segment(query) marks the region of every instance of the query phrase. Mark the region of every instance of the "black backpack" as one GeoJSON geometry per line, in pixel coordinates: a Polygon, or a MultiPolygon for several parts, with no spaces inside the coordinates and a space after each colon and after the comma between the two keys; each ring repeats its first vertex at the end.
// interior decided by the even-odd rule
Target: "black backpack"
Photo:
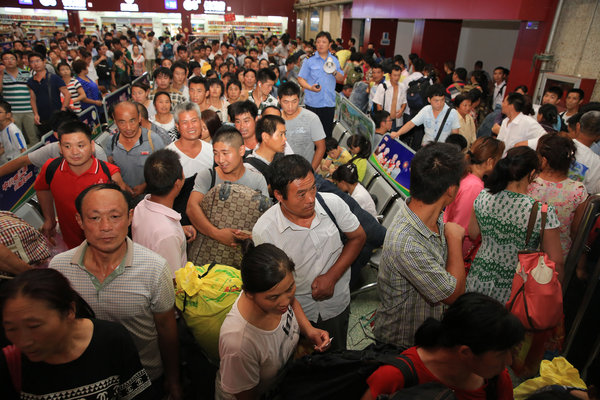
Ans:
{"type": "MultiPolygon", "coordinates": [[[[63,157],[58,157],[51,161],[46,170],[45,175],[45,181],[49,186],[57,170],[64,159],[63,157]]],[[[103,172],[107,175],[109,182],[112,182],[111,174],[107,165],[103,160],[97,159],[103,172]]]]}
{"type": "Polygon", "coordinates": [[[430,382],[400,390],[390,395],[379,395],[376,400],[451,400],[455,400],[457,399],[452,390],[443,384],[435,382],[430,382]]]}
{"type": "Polygon", "coordinates": [[[342,399],[347,400],[360,399],[368,388],[366,380],[378,367],[385,365],[393,365],[401,371],[405,378],[406,386],[412,386],[418,383],[417,375],[412,362],[409,358],[401,355],[401,349],[390,345],[373,344],[362,350],[344,350],[322,353],[316,353],[290,362],[282,369],[270,391],[262,398],[266,400],[321,400],[342,399]]]}
{"type": "Polygon", "coordinates": [[[417,80],[409,82],[408,87],[406,94],[406,100],[411,112],[411,115],[415,115],[419,111],[427,104],[427,96],[426,92],[430,85],[429,78],[423,77],[417,80]]]}

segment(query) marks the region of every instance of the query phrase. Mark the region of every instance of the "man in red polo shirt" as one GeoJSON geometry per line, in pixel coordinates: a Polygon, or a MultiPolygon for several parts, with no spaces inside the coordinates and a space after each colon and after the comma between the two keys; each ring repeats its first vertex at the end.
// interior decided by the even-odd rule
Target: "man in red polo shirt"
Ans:
{"type": "Polygon", "coordinates": [[[75,200],[81,191],[94,184],[113,181],[123,188],[124,186],[119,167],[96,159],[93,155],[94,147],[90,128],[84,123],[77,121],[63,123],[57,130],[62,157],[48,160],[43,166],[34,186],[45,220],[41,231],[51,240],[55,233],[56,223],[54,203],[63,238],[69,248],[73,248],[81,244],[85,237],[75,218],[76,211],[75,200]]]}

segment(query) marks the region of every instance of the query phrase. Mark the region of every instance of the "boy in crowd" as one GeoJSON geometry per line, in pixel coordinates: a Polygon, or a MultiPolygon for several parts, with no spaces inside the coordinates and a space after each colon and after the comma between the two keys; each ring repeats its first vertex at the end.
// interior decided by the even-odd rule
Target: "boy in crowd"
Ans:
{"type": "Polygon", "coordinates": [[[194,184],[194,188],[189,198],[187,206],[186,213],[196,229],[202,234],[229,246],[236,246],[236,239],[245,239],[249,236],[238,230],[226,228],[220,229],[214,226],[208,219],[201,208],[201,204],[204,197],[212,187],[213,175],[214,177],[214,186],[227,181],[247,186],[255,190],[259,190],[263,195],[268,196],[268,191],[265,179],[260,173],[245,167],[243,160],[245,148],[242,136],[238,130],[230,126],[223,126],[218,130],[213,138],[213,148],[214,160],[217,165],[215,169],[206,169],[198,171],[194,184]]]}
{"type": "Polygon", "coordinates": [[[277,79],[276,74],[268,68],[263,68],[258,71],[256,88],[250,91],[248,99],[257,105],[258,109],[258,115],[261,115],[262,111],[268,106],[278,106],[278,102],[276,98],[270,94],[277,79]]]}
{"type": "Polygon", "coordinates": [[[160,91],[164,91],[168,93],[171,99],[172,107],[174,107],[181,103],[185,102],[186,100],[185,96],[180,92],[172,87],[173,73],[169,68],[164,67],[160,67],[155,70],[153,74],[153,78],[155,82],[155,90],[149,95],[149,99],[153,100],[156,93],[160,91]]]}
{"type": "Polygon", "coordinates": [[[55,233],[56,221],[54,207],[55,206],[63,238],[69,248],[73,248],[81,244],[85,237],[75,218],[75,198],[88,186],[99,183],[116,182],[122,189],[125,185],[121,176],[119,167],[96,159],[93,155],[95,145],[90,128],[84,123],[77,121],[73,121],[62,124],[58,130],[58,136],[62,157],[49,160],[43,166],[34,185],[44,218],[42,231],[48,238],[52,238],[55,233]]]}
{"type": "Polygon", "coordinates": [[[207,110],[209,106],[206,100],[207,100],[209,88],[206,79],[199,76],[195,76],[189,80],[188,85],[188,89],[190,101],[195,103],[199,106],[201,111],[207,110]]]}
{"type": "Polygon", "coordinates": [[[561,113],[560,112],[560,116],[566,124],[571,117],[579,112],[579,107],[582,105],[585,95],[583,90],[578,88],[574,88],[567,91],[567,96],[565,102],[566,110],[561,113]]]}
{"type": "Polygon", "coordinates": [[[293,82],[286,82],[280,86],[278,91],[280,104],[282,109],[282,116],[286,123],[286,133],[287,139],[294,153],[303,156],[312,166],[314,170],[317,170],[325,153],[325,132],[318,116],[313,112],[299,106],[300,92],[300,87],[293,82]]]}
{"type": "Polygon", "coordinates": [[[132,222],[132,238],[134,242],[138,243],[160,255],[167,260],[174,279],[175,271],[187,264],[186,243],[186,236],[190,240],[195,239],[196,232],[193,226],[187,225],[182,227],[180,223],[181,215],[173,209],[173,204],[184,183],[183,170],[177,154],[170,149],[161,149],[151,155],[146,161],[144,167],[144,175],[147,186],[146,191],[148,193],[145,197],[135,208],[132,222]]]}
{"type": "Polygon", "coordinates": [[[265,115],[258,120],[255,127],[256,139],[258,142],[258,147],[252,151],[253,152],[246,157],[245,161],[257,169],[265,177],[266,183],[270,185],[271,171],[269,167],[274,160],[282,157],[286,146],[286,138],[285,134],[286,130],[285,122],[280,116],[270,115],[265,115]]]}
{"type": "Polygon", "coordinates": [[[189,99],[189,90],[187,84],[187,78],[188,68],[186,63],[180,60],[174,63],[171,68],[173,78],[171,88],[177,91],[182,94],[186,101],[190,100],[189,99]]]}
{"type": "Polygon", "coordinates": [[[26,149],[26,143],[22,133],[12,120],[12,108],[10,104],[4,100],[0,100],[0,165],[4,164],[9,161],[19,157],[26,149]]]}
{"type": "Polygon", "coordinates": [[[445,89],[439,84],[433,84],[427,90],[427,97],[430,104],[422,108],[416,116],[402,126],[400,130],[391,133],[392,138],[396,138],[406,133],[416,126],[424,126],[425,133],[422,141],[422,145],[432,142],[444,142],[450,133],[457,133],[460,127],[459,116],[456,110],[450,108],[445,102],[445,89]]]}
{"type": "Polygon", "coordinates": [[[319,174],[326,176],[333,173],[338,166],[345,164],[352,159],[352,155],[348,151],[348,150],[339,145],[338,141],[333,138],[326,138],[325,141],[327,157],[321,163],[319,174]]]}
{"type": "Polygon", "coordinates": [[[374,144],[377,146],[381,141],[384,135],[390,132],[392,128],[393,124],[393,120],[390,115],[390,113],[384,110],[379,110],[381,111],[376,111],[372,114],[372,118],[376,128],[375,131],[375,139],[374,144]]]}
{"type": "Polygon", "coordinates": [[[462,255],[463,228],[455,223],[443,223],[442,210],[453,201],[456,195],[464,169],[464,156],[453,144],[435,143],[422,148],[416,155],[411,164],[411,196],[402,207],[400,213],[388,230],[383,248],[378,278],[380,305],[377,310],[374,331],[377,340],[406,348],[414,345],[414,335],[418,327],[429,317],[440,318],[447,304],[452,304],[465,290],[466,277],[462,255]]]}

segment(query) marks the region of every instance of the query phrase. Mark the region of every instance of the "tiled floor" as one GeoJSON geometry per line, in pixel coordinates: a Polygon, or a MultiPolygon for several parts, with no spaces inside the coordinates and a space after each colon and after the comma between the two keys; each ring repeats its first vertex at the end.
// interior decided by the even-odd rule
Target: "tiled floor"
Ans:
{"type": "MultiPolygon", "coordinates": [[[[353,349],[358,350],[362,349],[373,342],[372,326],[371,325],[373,315],[379,303],[377,289],[375,288],[355,296],[351,300],[351,309],[349,323],[349,329],[347,343],[348,349],[353,349]]],[[[376,270],[367,266],[363,271],[365,282],[376,282],[376,270]]]]}

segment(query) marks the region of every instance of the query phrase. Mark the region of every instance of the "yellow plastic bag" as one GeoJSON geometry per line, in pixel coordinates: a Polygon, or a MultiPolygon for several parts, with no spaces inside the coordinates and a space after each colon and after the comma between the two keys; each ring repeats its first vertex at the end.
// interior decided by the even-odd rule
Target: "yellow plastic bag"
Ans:
{"type": "Polygon", "coordinates": [[[527,380],[514,389],[514,396],[515,400],[520,400],[525,399],[531,395],[540,388],[551,385],[561,385],[582,388],[587,388],[585,382],[580,378],[578,370],[571,365],[564,357],[555,357],[552,361],[546,360],[542,360],[540,367],[540,376],[527,380]]]}
{"type": "Polygon", "coordinates": [[[176,280],[176,306],[182,313],[185,321],[197,342],[211,361],[219,362],[218,344],[220,328],[225,318],[241,291],[242,284],[240,271],[233,267],[217,264],[208,264],[201,266],[196,266],[189,261],[185,266],[175,272],[176,280]]]}

